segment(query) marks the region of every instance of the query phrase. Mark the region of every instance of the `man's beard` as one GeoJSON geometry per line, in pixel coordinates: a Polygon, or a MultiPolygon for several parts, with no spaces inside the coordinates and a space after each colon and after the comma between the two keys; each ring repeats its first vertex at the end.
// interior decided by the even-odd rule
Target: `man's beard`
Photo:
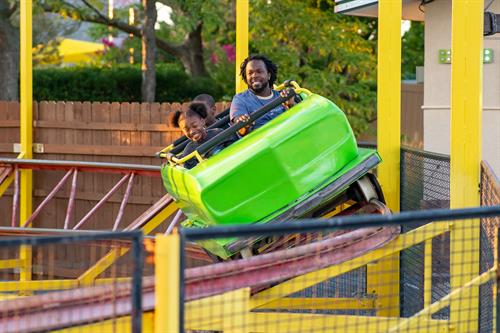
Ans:
{"type": "Polygon", "coordinates": [[[250,88],[253,92],[258,94],[263,92],[268,88],[269,84],[267,83],[261,83],[259,87],[255,88],[254,89],[254,85],[251,85],[250,88]]]}

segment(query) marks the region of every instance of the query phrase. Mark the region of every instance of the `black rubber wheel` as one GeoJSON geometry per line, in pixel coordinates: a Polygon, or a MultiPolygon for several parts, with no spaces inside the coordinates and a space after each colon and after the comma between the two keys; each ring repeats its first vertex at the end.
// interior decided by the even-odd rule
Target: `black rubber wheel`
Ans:
{"type": "Polygon", "coordinates": [[[378,200],[384,204],[386,204],[385,198],[380,184],[378,181],[377,177],[373,174],[371,173],[367,173],[367,175],[372,183],[378,196],[378,200]]]}

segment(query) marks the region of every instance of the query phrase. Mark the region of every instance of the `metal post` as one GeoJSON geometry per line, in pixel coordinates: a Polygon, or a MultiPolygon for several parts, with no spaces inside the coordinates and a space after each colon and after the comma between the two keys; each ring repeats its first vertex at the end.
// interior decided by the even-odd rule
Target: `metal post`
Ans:
{"type": "MultiPolygon", "coordinates": [[[[32,110],[32,10],[32,0],[20,1],[20,113],[20,126],[21,156],[25,159],[32,159],[32,125],[33,121],[32,110]]],[[[32,169],[22,169],[20,172],[20,221],[26,221],[30,216],[32,212],[32,169]]],[[[23,262],[20,268],[20,281],[26,281],[31,280],[31,248],[23,245],[20,249],[20,258],[23,262]]]]}
{"type": "Polygon", "coordinates": [[[249,26],[249,0],[236,0],[236,73],[235,77],[236,89],[236,93],[241,92],[246,89],[246,85],[243,81],[239,74],[240,69],[239,66],[248,55],[248,46],[249,36],[248,32],[249,26]]]}
{"type": "Polygon", "coordinates": [[[133,245],[132,252],[134,260],[134,268],[132,280],[133,285],[132,298],[132,319],[131,317],[132,325],[132,333],[140,333],[142,330],[142,285],[143,263],[143,239],[142,234],[140,234],[133,238],[133,245]]]}
{"type": "Polygon", "coordinates": [[[177,233],[166,236],[162,235],[156,235],[155,246],[155,328],[156,333],[167,333],[180,332],[180,322],[179,318],[180,312],[179,306],[180,288],[180,237],[177,233]]]}
{"type": "MultiPolygon", "coordinates": [[[[480,204],[479,190],[478,185],[480,181],[482,90],[483,13],[484,9],[484,0],[462,0],[452,2],[452,50],[451,79],[451,137],[450,204],[451,208],[459,208],[476,206],[480,204]]],[[[450,235],[450,263],[451,285],[452,291],[461,287],[479,275],[480,231],[480,223],[478,219],[455,223],[450,235]]],[[[475,286],[454,301],[450,305],[450,323],[455,326],[457,332],[478,332],[479,287],[475,286]]]]}
{"type": "MultiPolygon", "coordinates": [[[[378,44],[378,70],[377,79],[378,83],[377,102],[377,141],[378,151],[383,161],[378,168],[378,177],[384,192],[389,208],[396,213],[400,208],[400,155],[401,145],[400,140],[401,68],[401,32],[402,1],[379,0],[378,27],[379,31],[378,44]]],[[[382,316],[399,316],[399,254],[395,254],[367,267],[367,286],[369,291],[377,294],[377,315],[382,316]]]]}

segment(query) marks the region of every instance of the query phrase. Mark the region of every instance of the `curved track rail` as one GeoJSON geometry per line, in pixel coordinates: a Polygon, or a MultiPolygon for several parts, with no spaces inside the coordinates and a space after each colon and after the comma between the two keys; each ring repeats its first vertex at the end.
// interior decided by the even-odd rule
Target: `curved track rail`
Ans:
{"type": "MultiPolygon", "coordinates": [[[[191,301],[250,286],[252,293],[261,291],[277,283],[311,272],[348,261],[380,247],[394,239],[399,233],[399,227],[379,227],[337,232],[324,235],[316,235],[305,240],[299,246],[288,248],[291,244],[282,243],[283,249],[274,248],[271,252],[248,258],[218,263],[200,267],[185,269],[185,301],[191,301]]],[[[36,332],[59,329],[130,315],[131,309],[131,285],[125,282],[50,293],[1,302],[4,316],[0,319],[0,332],[36,332]]],[[[153,277],[145,277],[143,281],[143,311],[153,311],[155,301],[153,277]]],[[[187,256],[198,253],[199,249],[192,245],[186,251],[187,256]]],[[[375,209],[380,213],[384,212],[368,204],[366,209],[375,209]]]]}

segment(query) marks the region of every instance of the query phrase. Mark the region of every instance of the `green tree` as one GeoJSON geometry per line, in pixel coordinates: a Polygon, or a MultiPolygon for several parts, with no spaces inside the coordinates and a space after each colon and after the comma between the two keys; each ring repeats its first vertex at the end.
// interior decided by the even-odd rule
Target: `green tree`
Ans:
{"type": "Polygon", "coordinates": [[[2,80],[0,80],[0,100],[14,100],[18,99],[19,57],[19,30],[17,26],[17,21],[15,15],[19,5],[13,1],[7,0],[0,0],[0,73],[2,73],[2,80]]]}
{"type": "Polygon", "coordinates": [[[279,65],[279,80],[290,79],[296,80],[303,86],[332,100],[346,113],[355,132],[360,133],[366,129],[369,123],[376,119],[376,60],[375,21],[367,19],[334,14],[332,10],[323,10],[322,4],[315,1],[306,2],[290,0],[271,1],[263,0],[251,1],[251,16],[250,20],[251,34],[250,38],[251,42],[250,49],[252,53],[264,53],[279,65]]]}
{"type": "Polygon", "coordinates": [[[402,79],[415,79],[416,71],[416,66],[424,66],[424,22],[411,22],[411,26],[409,30],[405,33],[402,39],[402,79]]]}

